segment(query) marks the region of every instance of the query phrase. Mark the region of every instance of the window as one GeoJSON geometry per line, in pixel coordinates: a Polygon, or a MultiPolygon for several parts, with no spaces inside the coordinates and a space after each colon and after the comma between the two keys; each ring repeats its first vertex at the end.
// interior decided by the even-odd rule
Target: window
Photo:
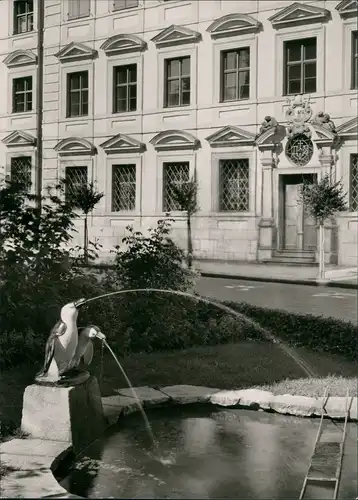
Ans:
{"type": "Polygon", "coordinates": [[[113,113],[136,111],[137,105],[137,67],[136,63],[131,65],[114,67],[113,76],[113,113]]]}
{"type": "Polygon", "coordinates": [[[19,34],[29,32],[33,30],[33,0],[14,0],[14,34],[19,34]]]}
{"type": "Polygon", "coordinates": [[[174,198],[173,191],[173,185],[179,186],[185,183],[189,182],[189,162],[181,162],[171,163],[165,162],[163,165],[163,211],[166,212],[175,211],[179,211],[180,207],[174,198]]]}
{"type": "Polygon", "coordinates": [[[11,158],[10,175],[11,182],[17,183],[22,185],[29,192],[32,182],[31,183],[32,166],[31,157],[23,156],[25,157],[21,157],[11,158]]]}
{"type": "Polygon", "coordinates": [[[242,49],[226,51],[222,52],[221,65],[221,101],[231,101],[245,99],[249,99],[250,83],[250,48],[242,48],[242,49]]]}
{"type": "Polygon", "coordinates": [[[68,9],[69,7],[68,18],[71,19],[75,19],[89,16],[90,14],[90,1],[92,0],[68,0],[68,9]]]}
{"type": "Polygon", "coordinates": [[[219,211],[231,211],[244,212],[249,211],[249,159],[231,159],[229,160],[220,160],[219,165],[219,211]]]}
{"type": "Polygon", "coordinates": [[[88,71],[82,71],[84,72],[69,73],[67,76],[67,117],[85,116],[88,115],[88,71]]]}
{"type": "Polygon", "coordinates": [[[350,154],[350,178],[349,201],[349,208],[351,212],[358,211],[358,154],[350,154]]]}
{"type": "Polygon", "coordinates": [[[284,94],[290,94],[311,93],[316,92],[316,73],[317,57],[316,38],[309,38],[311,39],[306,39],[290,41],[285,43],[285,71],[284,94]]]}
{"type": "Polygon", "coordinates": [[[114,0],[113,9],[116,10],[122,10],[131,8],[136,7],[139,5],[139,0],[114,0]]]}
{"type": "Polygon", "coordinates": [[[120,165],[112,165],[112,212],[125,211],[131,211],[135,209],[136,193],[136,164],[125,164],[120,165]]]}
{"type": "Polygon", "coordinates": [[[352,65],[351,88],[354,89],[358,89],[358,31],[353,31],[352,34],[352,65]]]}
{"type": "Polygon", "coordinates": [[[23,112],[27,112],[32,110],[32,76],[27,77],[17,78],[13,79],[13,101],[12,112],[15,113],[23,112]]]}
{"type": "Polygon", "coordinates": [[[164,106],[166,107],[183,106],[190,105],[190,57],[185,57],[165,60],[165,87],[164,106]]]}
{"type": "Polygon", "coordinates": [[[72,196],[83,186],[87,185],[87,180],[88,176],[87,171],[87,166],[72,166],[70,167],[66,167],[65,174],[65,195],[66,201],[69,201],[72,196]]]}

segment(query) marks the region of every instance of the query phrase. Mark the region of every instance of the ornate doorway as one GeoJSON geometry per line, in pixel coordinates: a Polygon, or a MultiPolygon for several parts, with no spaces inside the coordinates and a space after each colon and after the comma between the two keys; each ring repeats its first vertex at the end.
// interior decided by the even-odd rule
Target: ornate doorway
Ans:
{"type": "Polygon", "coordinates": [[[300,200],[300,190],[304,182],[314,183],[316,180],[316,174],[299,174],[295,175],[280,175],[280,195],[281,201],[280,232],[281,236],[280,241],[280,246],[282,250],[308,252],[315,252],[317,245],[317,232],[316,221],[310,216],[300,200]]]}

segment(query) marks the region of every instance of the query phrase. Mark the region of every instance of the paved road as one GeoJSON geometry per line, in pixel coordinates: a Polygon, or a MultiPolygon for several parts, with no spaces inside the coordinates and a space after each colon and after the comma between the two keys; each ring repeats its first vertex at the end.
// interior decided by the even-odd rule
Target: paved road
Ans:
{"type": "Polygon", "coordinates": [[[309,313],[317,315],[329,316],[357,323],[357,290],[351,290],[329,287],[258,282],[217,278],[202,278],[198,281],[196,289],[201,295],[216,299],[239,302],[244,301],[251,304],[259,306],[284,310],[299,313],[309,313]]]}

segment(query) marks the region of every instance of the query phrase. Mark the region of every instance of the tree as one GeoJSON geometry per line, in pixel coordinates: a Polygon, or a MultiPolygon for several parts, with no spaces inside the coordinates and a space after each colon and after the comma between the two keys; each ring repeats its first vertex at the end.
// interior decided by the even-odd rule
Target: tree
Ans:
{"type": "Polygon", "coordinates": [[[192,229],[191,221],[193,214],[197,212],[199,208],[197,202],[197,196],[198,188],[196,175],[187,182],[179,185],[173,184],[172,187],[172,194],[173,198],[179,206],[180,210],[184,211],[186,212],[187,232],[187,264],[189,269],[192,268],[193,256],[192,229]]]}
{"type": "Polygon", "coordinates": [[[347,209],[346,202],[346,193],[341,182],[342,181],[332,182],[330,174],[326,174],[321,178],[319,182],[312,184],[305,182],[302,187],[301,192],[301,200],[304,206],[310,214],[313,217],[318,221],[319,225],[319,279],[324,281],[325,277],[324,246],[324,224],[325,220],[333,216],[337,213],[347,209]]]}
{"type": "Polygon", "coordinates": [[[83,247],[84,255],[84,263],[88,265],[89,255],[89,248],[88,225],[88,215],[93,211],[95,207],[105,194],[97,190],[92,182],[80,186],[73,190],[69,195],[69,200],[72,204],[74,208],[78,208],[83,212],[84,216],[84,243],[83,247]]]}

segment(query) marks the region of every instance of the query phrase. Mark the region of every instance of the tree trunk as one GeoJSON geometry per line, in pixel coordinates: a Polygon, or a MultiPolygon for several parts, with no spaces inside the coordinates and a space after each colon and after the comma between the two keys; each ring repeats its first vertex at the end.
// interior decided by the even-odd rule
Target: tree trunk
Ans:
{"type": "Polygon", "coordinates": [[[325,277],[325,262],[324,241],[324,226],[322,221],[319,226],[319,279],[324,281],[325,277]]]}
{"type": "Polygon", "coordinates": [[[88,262],[88,225],[87,214],[85,214],[84,223],[84,262],[87,266],[88,262]]]}
{"type": "Polygon", "coordinates": [[[187,260],[188,268],[190,269],[192,268],[193,254],[192,238],[191,229],[191,217],[189,213],[187,215],[187,260]]]}

